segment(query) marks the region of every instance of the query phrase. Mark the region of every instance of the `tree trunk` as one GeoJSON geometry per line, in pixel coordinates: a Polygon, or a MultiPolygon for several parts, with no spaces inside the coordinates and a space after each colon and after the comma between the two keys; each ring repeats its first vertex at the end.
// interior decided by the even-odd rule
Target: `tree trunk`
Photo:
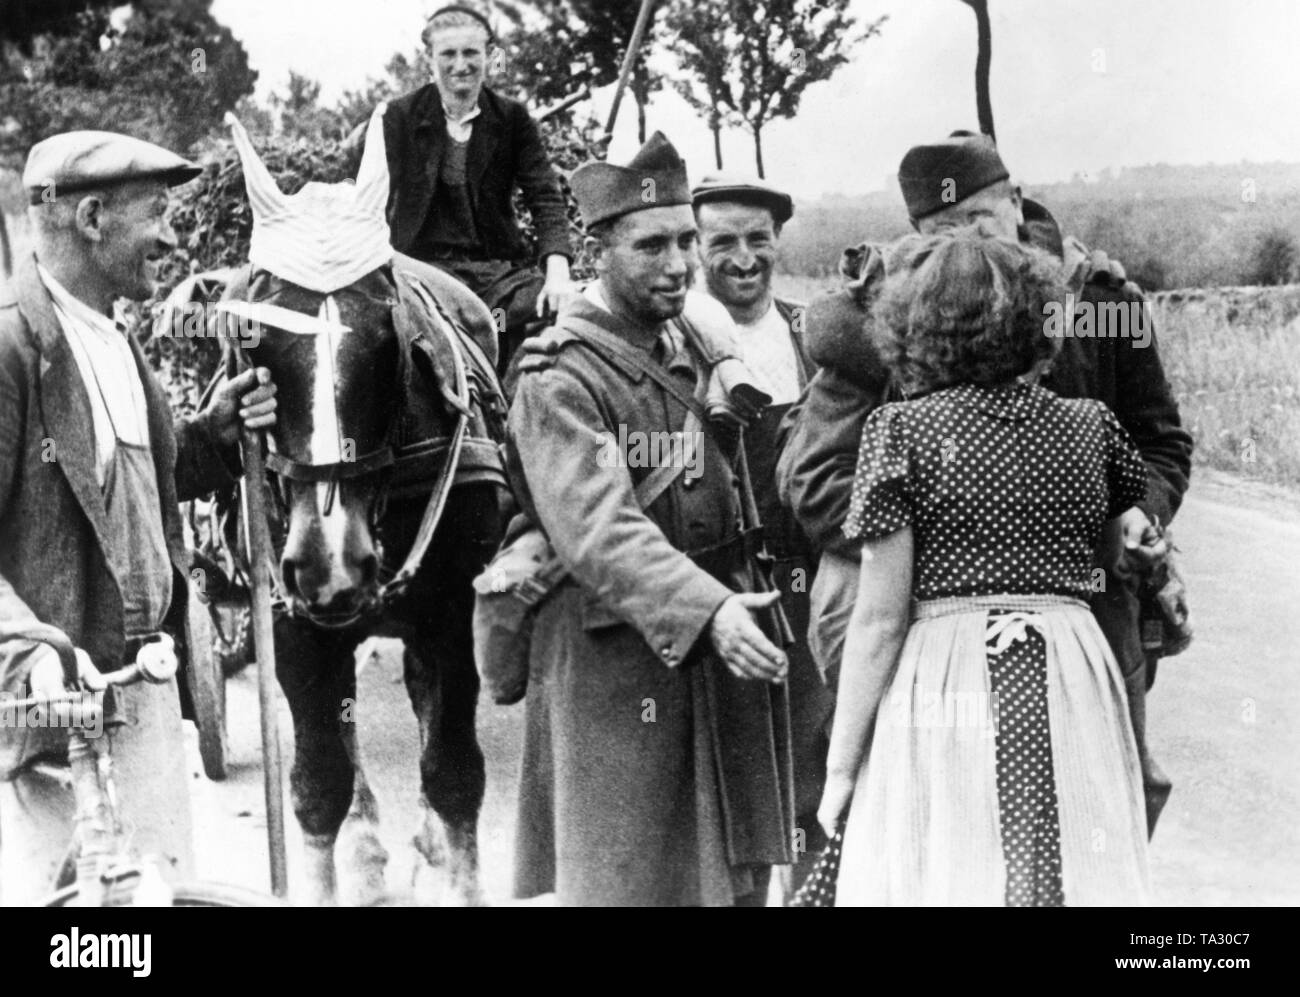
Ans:
{"type": "Polygon", "coordinates": [[[761,134],[761,126],[757,126],[753,129],[754,137],[757,174],[760,179],[765,179],[761,134]]]}
{"type": "Polygon", "coordinates": [[[646,143],[646,111],[644,97],[639,93],[635,93],[638,115],[638,142],[641,147],[646,143]]]}
{"type": "Polygon", "coordinates": [[[977,24],[976,99],[980,131],[996,141],[993,119],[989,81],[991,61],[991,28],[987,4],[987,0],[962,0],[974,10],[977,24]]]}
{"type": "Polygon", "coordinates": [[[710,116],[710,128],[712,132],[714,142],[715,164],[716,169],[720,171],[723,169],[723,162],[720,138],[721,126],[720,116],[715,109],[710,116]]]}

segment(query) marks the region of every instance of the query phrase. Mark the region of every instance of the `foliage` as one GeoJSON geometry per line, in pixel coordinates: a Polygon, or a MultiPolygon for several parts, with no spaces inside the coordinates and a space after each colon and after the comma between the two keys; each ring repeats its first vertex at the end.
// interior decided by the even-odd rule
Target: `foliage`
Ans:
{"type": "Polygon", "coordinates": [[[810,84],[826,80],[849,61],[849,54],[865,40],[879,34],[886,16],[860,27],[848,12],[849,0],[674,0],[666,22],[671,30],[689,93],[694,79],[705,94],[710,111],[748,129],[754,137],[756,166],[759,176],[763,176],[762,131],[774,118],[791,118],[797,113],[803,94],[810,84]]]}
{"type": "Polygon", "coordinates": [[[216,22],[209,10],[211,0],[136,0],[121,30],[111,25],[108,11],[95,5],[68,20],[38,22],[49,31],[28,36],[23,45],[6,45],[0,70],[0,103],[7,115],[3,148],[10,163],[16,163],[32,143],[49,134],[70,129],[111,127],[185,152],[219,123],[223,114],[253,90],[256,73],[248,67],[247,54],[228,29],[216,22]]]}
{"type": "Polygon", "coordinates": [[[737,108],[726,76],[730,57],[726,4],[718,2],[695,3],[684,0],[675,0],[665,13],[662,23],[664,33],[672,37],[679,72],[672,80],[673,87],[694,110],[706,118],[714,138],[715,166],[722,170],[721,131],[726,112],[737,113],[737,108]]]}
{"type": "MultiPolygon", "coordinates": [[[[641,6],[640,0],[538,0],[527,4],[512,2],[499,5],[508,11],[514,29],[503,37],[504,67],[512,82],[540,104],[554,104],[586,87],[592,89],[615,83],[641,6]]],[[[647,66],[648,43],[643,45],[634,64],[628,88],[638,107],[640,141],[645,142],[645,107],[652,94],[662,88],[662,79],[647,66]]],[[[651,40],[656,7],[652,7],[651,26],[645,37],[651,40]]]]}
{"type": "Polygon", "coordinates": [[[1300,249],[1293,234],[1285,229],[1274,228],[1260,234],[1252,251],[1249,267],[1249,283],[1260,285],[1280,285],[1300,281],[1300,249]]]}
{"type": "Polygon", "coordinates": [[[63,34],[74,21],[77,15],[88,10],[105,10],[118,5],[119,0],[0,0],[0,44],[11,43],[16,46],[19,53],[27,57],[33,54],[32,45],[37,36],[48,34],[63,34]]]}

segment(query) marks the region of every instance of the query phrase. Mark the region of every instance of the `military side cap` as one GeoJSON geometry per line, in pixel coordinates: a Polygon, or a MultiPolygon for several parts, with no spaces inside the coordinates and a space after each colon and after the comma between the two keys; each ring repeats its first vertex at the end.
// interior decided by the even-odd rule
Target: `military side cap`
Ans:
{"type": "Polygon", "coordinates": [[[202,171],[199,166],[155,144],[117,133],[85,130],[56,134],[31,147],[21,181],[29,193],[30,203],[37,204],[51,196],[107,187],[136,180],[159,179],[172,186],[190,181],[202,171]]]}
{"type": "Polygon", "coordinates": [[[990,138],[965,131],[958,131],[937,143],[914,146],[904,156],[899,168],[899,180],[910,218],[919,219],[960,201],[998,181],[1008,179],[1009,173],[990,138]]]}
{"type": "Polygon", "coordinates": [[[584,225],[588,227],[637,211],[666,206],[691,205],[692,199],[685,164],[669,140],[660,132],[656,131],[626,167],[599,161],[585,164],[573,172],[570,183],[581,213],[584,225]]]}
{"type": "Polygon", "coordinates": [[[758,179],[717,173],[708,175],[692,190],[693,202],[696,207],[706,203],[727,202],[762,206],[770,210],[777,225],[784,224],[793,214],[793,201],[790,195],[758,179]]]}

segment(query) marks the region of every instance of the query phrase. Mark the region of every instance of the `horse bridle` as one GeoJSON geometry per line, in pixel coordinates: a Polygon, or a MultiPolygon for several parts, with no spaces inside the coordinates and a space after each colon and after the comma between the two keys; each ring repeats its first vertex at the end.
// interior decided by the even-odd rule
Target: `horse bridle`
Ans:
{"type": "MultiPolygon", "coordinates": [[[[426,505],[413,543],[400,568],[391,579],[381,584],[375,596],[345,617],[323,617],[308,611],[286,596],[278,565],[272,564],[270,573],[275,588],[274,601],[290,612],[326,629],[345,629],[354,625],[370,613],[397,598],[404,592],[421,565],[443,514],[460,459],[471,413],[470,379],[462,346],[454,326],[428,290],[415,279],[407,282],[438,321],[433,322],[448,344],[455,375],[455,404],[457,418],[447,449],[446,459],[426,505]]],[[[329,483],[325,513],[332,507],[338,482],[386,471],[397,462],[392,445],[385,445],[357,458],[324,464],[309,463],[266,449],[266,467],[278,477],[302,482],[329,483]]],[[[238,337],[227,337],[241,368],[250,362],[238,337]]]]}

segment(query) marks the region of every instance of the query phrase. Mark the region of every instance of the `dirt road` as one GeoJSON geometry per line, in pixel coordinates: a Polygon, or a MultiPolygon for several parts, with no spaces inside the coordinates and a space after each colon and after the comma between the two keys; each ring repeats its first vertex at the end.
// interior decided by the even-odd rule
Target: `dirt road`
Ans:
{"type": "MultiPolygon", "coordinates": [[[[1176,524],[1177,546],[1182,549],[1196,626],[1196,641],[1184,655],[1163,664],[1148,706],[1151,749],[1174,781],[1174,791],[1152,844],[1153,872],[1157,903],[1178,906],[1300,904],[1300,499],[1262,492],[1227,476],[1199,476],[1176,524]]],[[[260,888],[267,884],[264,820],[254,685],[251,672],[230,682],[231,738],[236,767],[226,783],[211,783],[199,774],[196,745],[190,744],[203,875],[260,888]]],[[[416,732],[400,677],[399,658],[381,649],[360,678],[361,747],[380,802],[384,841],[391,855],[386,882],[396,901],[408,898],[415,855],[409,843],[416,821],[416,732]]],[[[484,702],[480,714],[480,737],[488,762],[488,792],[480,824],[484,885],[492,903],[508,902],[513,817],[521,739],[522,706],[501,709],[484,702]]],[[[302,867],[295,824],[290,814],[290,883],[299,886],[302,867]]],[[[287,710],[281,710],[286,759],[293,757],[287,710]]]]}

